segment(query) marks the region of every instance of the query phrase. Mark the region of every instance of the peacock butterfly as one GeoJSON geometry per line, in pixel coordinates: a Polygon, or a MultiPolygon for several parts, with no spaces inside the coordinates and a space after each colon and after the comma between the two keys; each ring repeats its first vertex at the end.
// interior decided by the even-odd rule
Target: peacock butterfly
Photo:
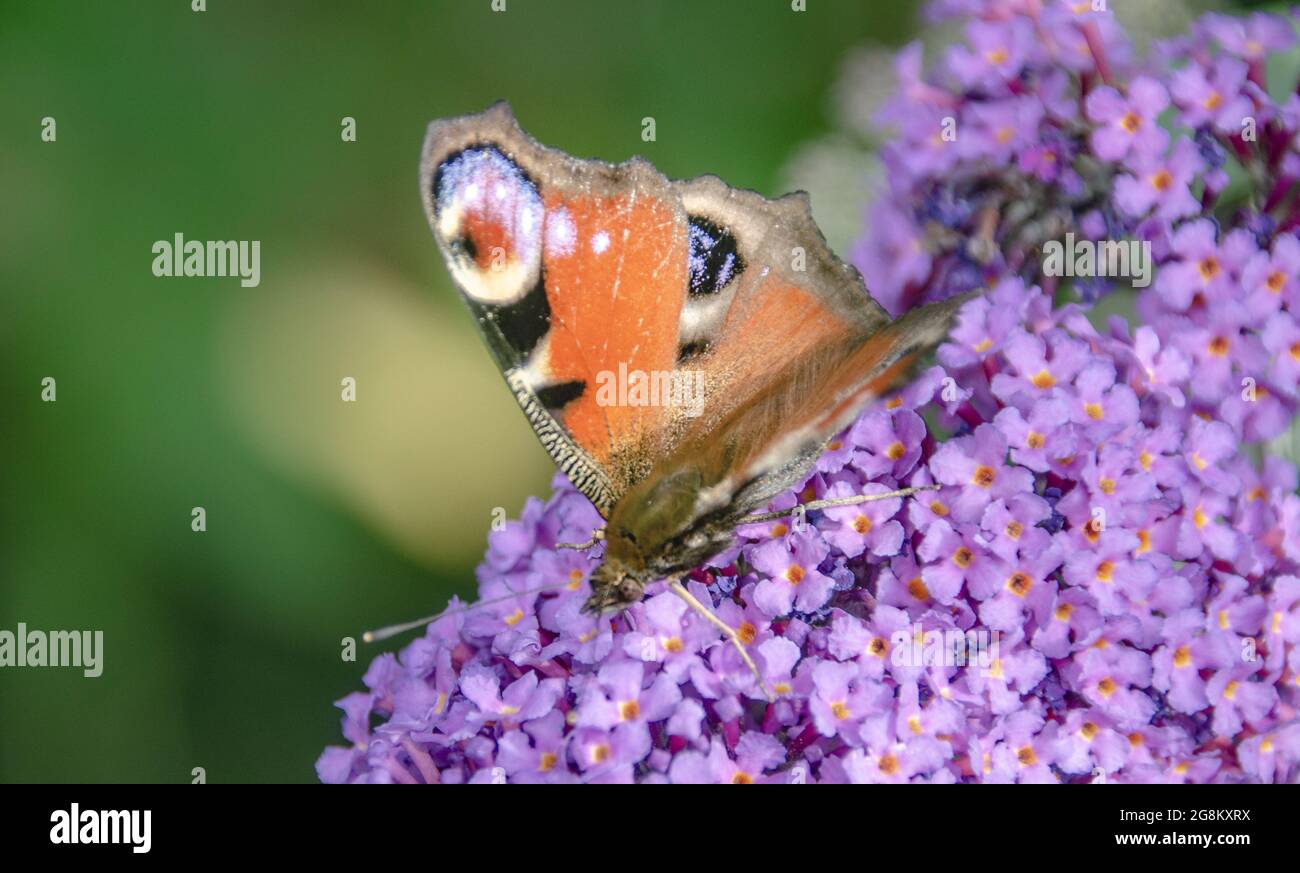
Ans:
{"type": "Polygon", "coordinates": [[[641,599],[647,584],[662,579],[729,635],[753,667],[736,635],[691,596],[677,579],[730,545],[736,525],[805,477],[828,441],[854,419],[870,401],[897,387],[929,349],[941,341],[962,298],[922,306],[893,321],[868,293],[858,272],[832,255],[812,218],[806,193],[772,199],[730,187],[713,175],[673,182],[639,157],[618,165],[576,158],[539,144],[521,130],[505,102],[480,113],[436,121],[429,126],[420,166],[420,187],[427,216],[447,266],[527,419],[550,456],[606,520],[604,559],[592,576],[587,612],[618,611],[641,599]]]}

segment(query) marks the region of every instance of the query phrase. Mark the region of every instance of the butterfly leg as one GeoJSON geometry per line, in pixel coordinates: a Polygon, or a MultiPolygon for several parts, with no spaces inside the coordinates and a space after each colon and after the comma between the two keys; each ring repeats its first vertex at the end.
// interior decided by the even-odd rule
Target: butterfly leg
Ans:
{"type": "Polygon", "coordinates": [[[736,630],[721,620],[686,589],[678,579],[671,579],[668,584],[670,589],[692,609],[717,628],[729,639],[753,674],[760,688],[770,702],[775,702],[775,696],[768,688],[758,668],[747,651],[736,630]]]}
{"type": "Polygon", "coordinates": [[[597,542],[605,539],[604,528],[593,530],[591,539],[583,543],[556,543],[556,549],[571,549],[584,550],[595,546],[597,542]]]}
{"type": "Polygon", "coordinates": [[[831,507],[853,505],[884,499],[908,497],[923,491],[937,490],[943,486],[937,484],[922,486],[910,487],[882,493],[854,495],[849,497],[825,499],[797,505],[787,510],[779,510],[746,517],[738,520],[737,525],[756,523],[788,517],[795,514],[831,507]]]}

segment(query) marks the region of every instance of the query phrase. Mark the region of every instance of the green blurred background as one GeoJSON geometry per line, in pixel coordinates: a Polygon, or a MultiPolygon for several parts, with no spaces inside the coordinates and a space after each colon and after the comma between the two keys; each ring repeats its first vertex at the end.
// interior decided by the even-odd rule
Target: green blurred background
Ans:
{"type": "MultiPolygon", "coordinates": [[[[497,14],[488,0],[348,3],[207,1],[207,12],[192,12],[189,0],[0,3],[0,235],[0,433],[3,437],[0,519],[0,629],[100,629],[105,635],[105,673],[92,681],[73,669],[0,669],[0,781],[190,781],[192,768],[205,767],[208,781],[312,781],[320,748],[341,741],[333,700],[356,688],[375,647],[361,647],[355,663],[341,660],[341,638],[438,609],[452,593],[469,595],[494,506],[516,515],[527,495],[547,493],[551,470],[457,301],[425,224],[415,178],[425,124],[506,98],[532,135],[575,154],[617,160],[642,153],[672,177],[711,173],[772,195],[803,184],[834,245],[852,238],[872,165],[860,123],[889,67],[886,51],[918,34],[912,0],[811,0],[800,14],[785,0],[622,2],[512,0],[497,14]],[[261,240],[261,286],[243,289],[237,279],[155,279],[150,246],[179,232],[189,239],[261,240]],[[340,401],[342,377],[357,378],[358,402],[340,401]],[[41,379],[57,379],[57,403],[41,402],[41,379]],[[340,140],[342,117],[357,119],[357,142],[340,140]],[[657,142],[640,140],[642,117],[656,118],[657,142]],[[57,142],[41,142],[41,118],[56,119],[57,142]],[[206,508],[207,532],[191,531],[192,507],[206,508]]],[[[1188,4],[1145,0],[1129,14],[1176,28],[1188,4]]]]}

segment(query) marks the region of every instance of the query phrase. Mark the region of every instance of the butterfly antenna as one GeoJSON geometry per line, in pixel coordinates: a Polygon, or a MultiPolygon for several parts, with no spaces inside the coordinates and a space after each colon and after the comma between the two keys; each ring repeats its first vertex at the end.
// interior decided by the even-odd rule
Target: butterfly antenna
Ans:
{"type": "Polygon", "coordinates": [[[776,698],[768,688],[761,673],[745,648],[736,630],[724,622],[706,607],[685,588],[678,579],[671,579],[668,587],[693,610],[721,631],[729,639],[753,674],[759,687],[770,702],[775,702],[776,698]]]}
{"type": "Polygon", "coordinates": [[[556,549],[569,549],[584,550],[595,546],[597,542],[605,540],[605,533],[603,528],[593,530],[591,539],[583,543],[556,543],[556,549]]]}
{"type": "Polygon", "coordinates": [[[523,590],[457,607],[449,608],[432,616],[389,626],[373,631],[365,631],[362,635],[363,642],[370,643],[384,640],[408,631],[431,624],[446,616],[470,611],[485,606],[507,601],[519,597],[563,588],[571,583],[555,583],[549,585],[523,590]]]}
{"type": "Polygon", "coordinates": [[[769,512],[743,518],[736,522],[737,526],[785,518],[797,513],[823,509],[830,507],[853,505],[879,500],[912,496],[923,491],[939,490],[943,486],[939,483],[930,485],[917,486],[881,493],[854,495],[849,497],[825,499],[797,505],[791,509],[769,512]]]}

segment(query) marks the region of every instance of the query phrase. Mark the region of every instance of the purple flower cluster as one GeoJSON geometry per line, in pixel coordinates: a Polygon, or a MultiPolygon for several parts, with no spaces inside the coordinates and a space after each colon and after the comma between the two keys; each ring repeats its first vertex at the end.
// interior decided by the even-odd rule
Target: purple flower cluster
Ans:
{"type": "MultiPolygon", "coordinates": [[[[769,702],[730,643],[658,582],[625,614],[599,620],[580,612],[599,553],[555,548],[585,538],[602,520],[561,476],[549,501],[530,500],[520,519],[493,533],[478,572],[480,606],[459,605],[398,654],[379,655],[365,675],[365,689],[339,700],[347,745],[326,749],[316,767],[325,782],[1130,782],[1293,781],[1300,777],[1300,512],[1296,467],[1276,457],[1253,463],[1253,442],[1280,432],[1294,415],[1300,366],[1300,196],[1296,144],[1300,103],[1274,104],[1263,90],[1263,58],[1293,41],[1290,23],[1273,16],[1205,17],[1188,38],[1161,47],[1162,70],[1139,70],[1114,18],[1075,3],[945,0],[935,10],[968,17],[966,37],[927,79],[915,48],[900,54],[901,95],[885,112],[900,137],[885,152],[893,191],[873,207],[873,232],[856,253],[876,297],[893,310],[978,286],[987,292],[964,307],[936,365],[834,439],[803,486],[773,501],[772,508],[914,485],[936,489],[741,527],[734,547],[694,572],[687,587],[738,633],[776,698],[769,702]],[[1061,277],[1042,275],[1041,245],[1069,231],[1091,241],[1131,236],[1152,242],[1156,280],[1138,295],[1140,328],[1116,318],[1099,331],[1079,303],[1055,304],[1061,277]],[[1257,194],[1225,217],[1236,162],[1257,194]]],[[[1090,301],[1116,283],[1108,278],[1077,290],[1090,301]]]]}
{"type": "MultiPolygon", "coordinates": [[[[923,79],[919,45],[903,50],[897,63],[901,92],[882,110],[881,121],[897,127],[899,136],[882,151],[891,190],[871,207],[870,226],[854,255],[875,297],[894,312],[1016,275],[1055,296],[1062,290],[1059,275],[1043,275],[1043,245],[1068,233],[1089,245],[1130,239],[1148,244],[1158,278],[1136,301],[1145,329],[1137,339],[1153,378],[1180,411],[1228,423],[1237,437],[1254,443],[1283,433],[1296,412],[1300,369],[1300,147],[1300,97],[1293,86],[1281,103],[1265,90],[1265,59],[1296,42],[1291,21],[1265,12],[1239,18],[1207,14],[1187,37],[1156,46],[1158,61],[1142,67],[1111,14],[1071,0],[948,0],[935,8],[940,15],[965,16],[967,43],[950,47],[931,80],[923,79]]],[[[1072,290],[1089,303],[1124,281],[1124,276],[1075,277],[1072,290]]]]}

